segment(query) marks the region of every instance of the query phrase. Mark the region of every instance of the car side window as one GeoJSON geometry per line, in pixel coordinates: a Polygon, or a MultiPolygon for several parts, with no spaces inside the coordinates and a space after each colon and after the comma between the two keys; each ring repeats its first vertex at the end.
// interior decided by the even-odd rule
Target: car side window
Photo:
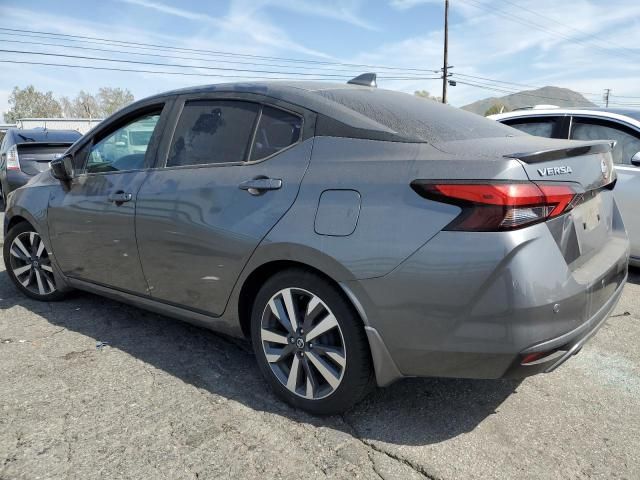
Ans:
{"type": "Polygon", "coordinates": [[[528,134],[541,137],[552,138],[559,120],[559,117],[540,117],[538,118],[514,119],[502,121],[503,123],[528,134]]]}
{"type": "Polygon", "coordinates": [[[88,153],[85,169],[86,173],[99,173],[126,170],[135,170],[144,168],[146,151],[151,143],[151,139],[159,120],[161,112],[157,111],[147,113],[127,123],[92,145],[88,153]]]}
{"type": "Polygon", "coordinates": [[[231,100],[199,100],[186,102],[177,124],[167,160],[166,167],[193,165],[234,163],[246,161],[250,142],[260,106],[251,102],[231,100]]]}
{"type": "Polygon", "coordinates": [[[251,150],[250,160],[253,161],[262,159],[270,156],[294,144],[300,139],[302,127],[302,119],[298,116],[273,107],[264,106],[262,110],[255,134],[251,150]]]}
{"type": "Polygon", "coordinates": [[[616,145],[613,152],[613,161],[617,164],[631,164],[631,159],[636,153],[640,152],[640,133],[635,133],[629,128],[621,124],[605,120],[574,117],[571,130],[570,138],[574,140],[616,140],[616,145]]]}

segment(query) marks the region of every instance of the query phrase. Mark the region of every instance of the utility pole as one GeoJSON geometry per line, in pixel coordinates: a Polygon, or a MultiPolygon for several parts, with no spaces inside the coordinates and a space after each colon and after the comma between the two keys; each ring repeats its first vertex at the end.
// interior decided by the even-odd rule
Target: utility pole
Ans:
{"type": "Polygon", "coordinates": [[[609,99],[611,91],[612,90],[608,88],[604,90],[604,93],[603,98],[605,102],[607,109],[609,106],[609,99]]]}
{"type": "Polygon", "coordinates": [[[442,103],[447,103],[447,94],[448,72],[448,20],[449,4],[449,0],[445,0],[445,7],[444,30],[444,62],[442,72],[443,72],[442,77],[443,82],[442,91],[442,103]]]}

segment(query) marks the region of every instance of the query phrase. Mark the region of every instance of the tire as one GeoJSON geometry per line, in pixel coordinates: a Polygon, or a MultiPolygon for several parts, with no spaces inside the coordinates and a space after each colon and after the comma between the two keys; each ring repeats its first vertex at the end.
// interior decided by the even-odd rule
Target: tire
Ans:
{"type": "Polygon", "coordinates": [[[57,288],[49,253],[41,242],[41,237],[29,223],[21,222],[10,229],[4,241],[3,250],[4,263],[8,274],[17,289],[27,296],[34,299],[47,302],[61,300],[66,294],[57,288]]]}
{"type": "Polygon", "coordinates": [[[317,274],[300,269],[291,269],[277,273],[266,282],[259,291],[253,304],[251,319],[251,332],[253,348],[261,372],[277,395],[292,406],[317,415],[337,414],[346,411],[363,398],[373,386],[373,371],[368,343],[362,323],[352,307],[337,288],[317,274]],[[296,311],[294,322],[290,320],[290,310],[296,311]]]}

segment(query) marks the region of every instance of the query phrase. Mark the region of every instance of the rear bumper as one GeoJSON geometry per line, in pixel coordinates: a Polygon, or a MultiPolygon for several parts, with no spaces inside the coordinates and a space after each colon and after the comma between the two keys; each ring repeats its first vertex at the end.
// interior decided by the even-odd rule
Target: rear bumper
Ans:
{"type": "Polygon", "coordinates": [[[547,225],[540,224],[526,229],[505,233],[441,232],[389,274],[382,277],[345,282],[345,286],[360,303],[368,328],[376,331],[368,333],[379,385],[389,384],[395,377],[424,376],[479,378],[521,377],[555,368],[575,353],[596,331],[618,301],[627,275],[629,244],[621,224],[614,227],[605,245],[582,259],[579,265],[569,265],[547,225]],[[543,358],[541,362],[522,365],[523,355],[556,349],[555,355],[543,358]]]}
{"type": "Polygon", "coordinates": [[[616,306],[622,294],[628,275],[625,274],[621,282],[609,300],[586,322],[575,330],[553,339],[548,340],[532,346],[523,351],[515,360],[503,377],[507,378],[521,378],[540,373],[550,373],[579,352],[582,348],[600,329],[616,306]],[[545,355],[529,363],[523,363],[527,356],[536,353],[545,355]]]}

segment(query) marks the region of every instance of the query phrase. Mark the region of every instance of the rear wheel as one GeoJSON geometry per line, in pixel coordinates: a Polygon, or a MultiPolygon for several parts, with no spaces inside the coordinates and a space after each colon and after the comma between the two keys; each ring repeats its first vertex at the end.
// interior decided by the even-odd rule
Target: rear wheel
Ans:
{"type": "Polygon", "coordinates": [[[316,414],[330,414],[343,412],[360,400],[368,391],[372,384],[372,368],[366,335],[359,319],[337,289],[323,278],[310,272],[292,269],[277,274],[266,282],[255,299],[252,315],[252,342],[258,363],[263,374],[278,395],[292,405],[316,414]]]}
{"type": "Polygon", "coordinates": [[[40,236],[30,224],[23,222],[15,226],[9,231],[4,243],[3,250],[5,266],[10,278],[19,290],[29,297],[43,301],[54,301],[60,299],[65,295],[57,289],[50,256],[40,236]]]}

